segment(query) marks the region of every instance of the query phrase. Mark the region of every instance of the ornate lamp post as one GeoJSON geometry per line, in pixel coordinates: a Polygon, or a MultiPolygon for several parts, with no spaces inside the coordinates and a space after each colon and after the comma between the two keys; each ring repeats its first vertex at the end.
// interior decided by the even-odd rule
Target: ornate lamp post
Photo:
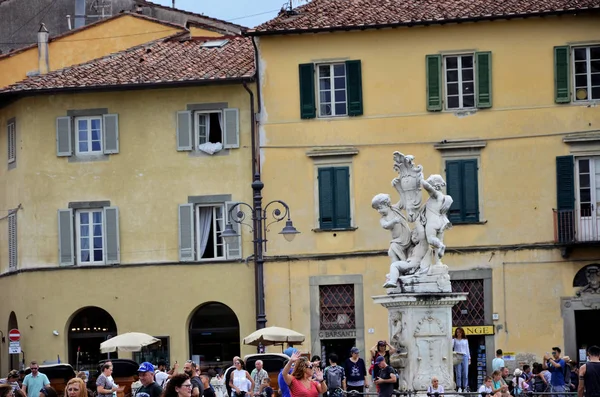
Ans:
{"type": "Polygon", "coordinates": [[[241,202],[231,207],[228,213],[230,222],[227,223],[225,229],[221,235],[227,244],[232,243],[241,235],[235,231],[231,222],[250,227],[253,233],[253,237],[255,272],[256,326],[257,329],[265,328],[267,322],[265,310],[264,287],[264,278],[263,267],[267,241],[266,235],[269,230],[270,225],[286,220],[285,225],[279,234],[283,235],[286,240],[291,242],[296,235],[300,233],[293,225],[290,215],[289,206],[284,202],[280,200],[274,200],[265,205],[263,209],[262,202],[262,196],[261,192],[264,186],[258,173],[255,173],[252,185],[253,193],[253,205],[241,202]],[[243,209],[245,209],[251,212],[252,225],[246,222],[247,216],[243,209]],[[273,210],[269,213],[270,206],[273,210]]]}

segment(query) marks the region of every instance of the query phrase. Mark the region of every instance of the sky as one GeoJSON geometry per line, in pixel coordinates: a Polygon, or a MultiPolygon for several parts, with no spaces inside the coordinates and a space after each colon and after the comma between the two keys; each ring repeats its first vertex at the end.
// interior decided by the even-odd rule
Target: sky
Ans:
{"type": "MultiPolygon", "coordinates": [[[[184,10],[189,11],[224,20],[248,27],[254,27],[275,17],[284,4],[289,4],[289,0],[175,0],[175,7],[184,10]]],[[[150,0],[153,2],[168,6],[172,6],[172,0],[150,0]]],[[[292,0],[295,8],[302,2],[299,0],[292,0]]]]}

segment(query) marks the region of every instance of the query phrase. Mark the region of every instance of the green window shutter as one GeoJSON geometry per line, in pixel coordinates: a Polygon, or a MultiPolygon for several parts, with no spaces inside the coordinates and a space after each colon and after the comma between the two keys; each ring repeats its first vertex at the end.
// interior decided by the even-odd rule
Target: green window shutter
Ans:
{"type": "Polygon", "coordinates": [[[554,72],[555,94],[555,103],[568,103],[571,101],[570,94],[570,50],[569,46],[558,46],[554,48],[554,72]]]}
{"type": "Polygon", "coordinates": [[[335,228],[351,228],[350,207],[349,167],[334,167],[334,178],[335,182],[334,187],[334,212],[335,216],[334,223],[335,228]]]}
{"type": "Polygon", "coordinates": [[[119,153],[119,143],[118,114],[103,114],[103,126],[104,132],[103,136],[104,142],[104,154],[115,154],[119,153]]]}
{"type": "Polygon", "coordinates": [[[574,165],[574,158],[571,154],[567,156],[560,156],[556,157],[557,193],[557,210],[575,210],[575,188],[574,165]]]}
{"type": "Polygon", "coordinates": [[[58,249],[59,265],[64,266],[70,266],[75,264],[74,257],[75,257],[74,246],[74,226],[73,209],[58,209],[58,249]]]}
{"type": "Polygon", "coordinates": [[[556,166],[557,204],[557,212],[556,216],[557,236],[558,242],[569,242],[575,240],[575,186],[574,163],[574,158],[571,154],[566,156],[560,156],[556,157],[556,166]]]}
{"type": "Polygon", "coordinates": [[[120,264],[120,248],[119,225],[119,216],[118,207],[105,207],[104,210],[105,236],[105,258],[106,264],[120,264]]]}
{"type": "Polygon", "coordinates": [[[351,60],[345,62],[346,66],[346,82],[347,90],[348,112],[348,116],[359,116],[363,114],[362,84],[361,60],[351,60]]]}
{"type": "Polygon", "coordinates": [[[476,108],[492,108],[492,58],[491,52],[476,52],[475,57],[476,61],[477,85],[476,108]]]}
{"type": "Polygon", "coordinates": [[[442,59],[441,55],[426,55],[426,84],[427,106],[428,111],[442,111],[442,59]]]}
{"type": "Polygon", "coordinates": [[[333,197],[334,193],[333,191],[334,183],[334,167],[329,167],[327,168],[319,168],[318,171],[319,206],[319,219],[320,229],[326,230],[334,228],[334,201],[333,197]]]}
{"type": "Polygon", "coordinates": [[[447,194],[451,196],[453,200],[453,202],[448,212],[448,218],[453,223],[458,223],[462,222],[462,217],[463,209],[462,204],[463,188],[461,166],[461,162],[458,160],[452,160],[450,161],[446,161],[446,172],[447,194]]]}
{"type": "Polygon", "coordinates": [[[314,77],[314,64],[309,63],[307,64],[300,64],[299,67],[300,91],[300,115],[302,119],[316,118],[315,88],[314,77]]]}
{"type": "Polygon", "coordinates": [[[179,227],[179,261],[184,262],[189,262],[194,261],[195,257],[194,250],[194,205],[189,203],[179,205],[178,209],[179,227]]]}
{"type": "Polygon", "coordinates": [[[463,222],[472,223],[479,222],[479,209],[478,186],[478,168],[477,159],[461,160],[462,172],[463,191],[462,202],[462,218],[463,222]]]}

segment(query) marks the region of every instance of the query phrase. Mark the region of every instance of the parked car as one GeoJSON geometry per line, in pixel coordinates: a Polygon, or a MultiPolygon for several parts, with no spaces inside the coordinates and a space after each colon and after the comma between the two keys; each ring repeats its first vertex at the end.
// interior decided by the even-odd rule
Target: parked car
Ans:
{"type": "Polygon", "coordinates": [[[265,369],[269,375],[271,386],[278,396],[279,394],[278,375],[284,367],[286,362],[290,358],[286,355],[281,353],[266,353],[262,354],[252,354],[244,357],[245,367],[250,374],[255,368],[255,364],[257,360],[261,360],[263,363],[263,369],[265,369]]]}
{"type": "MultiPolygon", "coordinates": [[[[113,366],[112,376],[115,382],[120,387],[118,388],[124,387],[124,395],[126,396],[131,394],[131,384],[137,380],[139,364],[136,361],[128,359],[111,359],[113,366]]],[[[107,360],[102,360],[98,365],[97,372],[92,376],[91,372],[87,387],[94,392],[96,391],[96,380],[102,372],[102,367],[107,360]]]]}

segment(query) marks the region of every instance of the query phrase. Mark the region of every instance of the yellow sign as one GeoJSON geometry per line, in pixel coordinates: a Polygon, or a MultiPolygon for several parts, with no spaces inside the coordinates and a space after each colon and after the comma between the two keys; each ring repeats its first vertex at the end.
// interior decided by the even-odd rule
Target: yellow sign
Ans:
{"type": "MultiPolygon", "coordinates": [[[[465,329],[464,330],[466,335],[493,335],[494,333],[494,326],[465,326],[461,328],[465,329]]],[[[453,327],[453,336],[455,332],[457,327],[453,327]]]]}

